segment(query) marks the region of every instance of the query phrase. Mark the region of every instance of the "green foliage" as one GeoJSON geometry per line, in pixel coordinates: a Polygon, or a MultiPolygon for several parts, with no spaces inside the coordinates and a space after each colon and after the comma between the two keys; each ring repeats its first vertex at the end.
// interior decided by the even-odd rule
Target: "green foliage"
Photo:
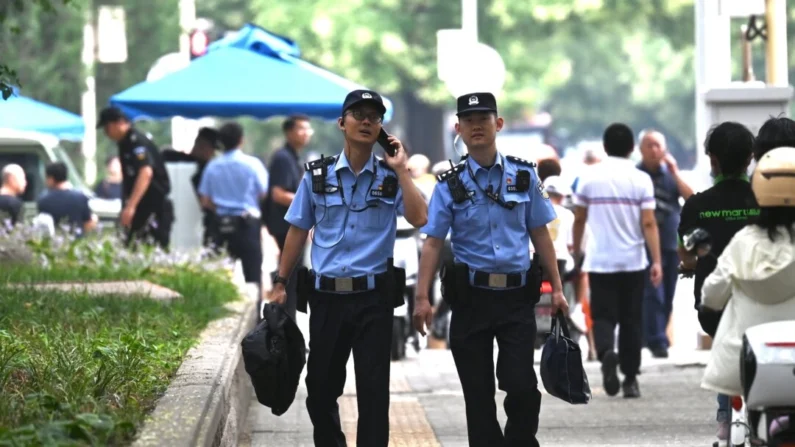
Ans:
{"type": "MultiPolygon", "coordinates": [[[[13,86],[24,86],[21,80],[32,83],[52,81],[51,74],[53,70],[63,70],[59,75],[59,80],[65,81],[59,86],[54,86],[54,97],[68,103],[69,82],[76,83],[82,69],[79,65],[80,57],[80,45],[71,52],[53,51],[65,41],[82,41],[82,24],[79,19],[83,0],[12,0],[0,3],[0,93],[4,100],[10,97],[13,86]],[[39,60],[35,67],[18,64],[20,60],[35,54],[46,54],[48,58],[39,60]],[[78,62],[76,68],[72,58],[78,62]]],[[[72,109],[79,108],[79,94],[71,105],[72,109]]]]}
{"type": "Polygon", "coordinates": [[[198,335],[208,322],[225,314],[224,304],[239,296],[225,269],[212,262],[192,263],[152,250],[127,253],[109,240],[28,239],[39,262],[32,265],[3,266],[0,270],[0,396],[0,446],[77,445],[118,445],[128,443],[162,394],[198,335]],[[162,303],[143,297],[84,296],[75,293],[49,292],[11,286],[48,281],[88,281],[98,279],[145,279],[177,291],[184,297],[169,303],[162,303]]]}
{"type": "MultiPolygon", "coordinates": [[[[608,121],[623,120],[636,129],[651,126],[663,129],[673,145],[692,149],[699,143],[694,140],[694,0],[478,0],[479,40],[497,49],[505,61],[508,72],[500,108],[510,125],[539,109],[551,110],[556,128],[565,129],[573,140],[598,137],[608,121]]],[[[398,108],[395,125],[421,137],[405,143],[419,148],[440,143],[429,136],[440,132],[415,128],[442,122],[438,111],[453,108],[453,100],[436,74],[436,29],[460,28],[461,1],[395,0],[294,0],[289,2],[268,0],[197,0],[197,16],[213,19],[219,31],[234,30],[249,21],[298,41],[305,59],[355,81],[390,95],[398,108]]],[[[79,111],[84,72],[80,60],[83,21],[87,12],[101,4],[120,4],[126,9],[129,61],[123,64],[99,64],[96,68],[98,106],[104,106],[111,95],[143,80],[149,67],[160,55],[178,50],[178,1],[148,2],[128,0],[0,0],[0,83],[19,78],[27,95],[75,112],[79,111]]],[[[262,157],[282,141],[277,119],[275,124],[243,119],[250,149],[262,157]]],[[[335,152],[341,143],[333,125],[317,124],[316,149],[335,152]]],[[[140,123],[162,146],[170,135],[167,122],[140,123]]],[[[764,46],[758,41],[754,45],[755,71],[758,79],[764,79],[764,46]]],[[[732,29],[735,80],[740,74],[735,22],[732,29]]],[[[98,159],[114,148],[100,135],[98,159]]],[[[789,41],[795,42],[795,21],[788,22],[789,41]]],[[[478,61],[462,61],[460,71],[476,65],[478,61]]]]}

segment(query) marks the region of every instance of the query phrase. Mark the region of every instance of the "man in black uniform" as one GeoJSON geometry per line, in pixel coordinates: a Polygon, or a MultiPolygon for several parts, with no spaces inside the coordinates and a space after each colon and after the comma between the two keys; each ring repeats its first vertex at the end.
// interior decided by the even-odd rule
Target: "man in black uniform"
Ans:
{"type": "Polygon", "coordinates": [[[128,230],[126,244],[130,244],[135,240],[145,241],[153,240],[163,248],[167,250],[170,240],[170,234],[173,221],[173,205],[167,197],[170,191],[170,181],[160,152],[155,144],[141,132],[135,129],[120,109],[113,107],[108,107],[101,111],[97,128],[103,128],[107,136],[117,143],[123,174],[123,207],[120,217],[120,224],[128,230]]]}
{"type": "MultiPolygon", "coordinates": [[[[706,152],[710,159],[714,185],[710,188],[700,193],[692,195],[685,203],[682,209],[678,230],[680,243],[678,250],[683,269],[691,270],[695,269],[695,307],[700,310],[698,316],[703,330],[714,338],[722,313],[700,309],[702,284],[706,278],[716,267],[717,259],[734,235],[760,213],[746,173],[752,157],[752,150],[754,146],[754,136],[745,126],[735,122],[724,122],[711,130],[706,139],[706,152]],[[682,238],[694,228],[702,228],[710,234],[712,239],[711,255],[698,258],[687,252],[682,245],[682,238]]],[[[717,437],[722,441],[728,435],[729,409],[729,397],[719,394],[718,401],[719,405],[717,419],[719,425],[717,437]]]]}

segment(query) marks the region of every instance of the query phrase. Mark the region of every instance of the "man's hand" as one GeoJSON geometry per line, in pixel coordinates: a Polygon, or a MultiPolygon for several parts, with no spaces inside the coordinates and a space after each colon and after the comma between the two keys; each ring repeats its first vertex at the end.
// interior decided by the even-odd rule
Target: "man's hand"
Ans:
{"type": "Polygon", "coordinates": [[[130,227],[135,213],[135,208],[130,206],[126,206],[122,211],[120,217],[120,222],[123,227],[130,227]]]}
{"type": "Polygon", "coordinates": [[[559,310],[563,312],[564,315],[568,315],[569,311],[569,306],[567,301],[565,297],[561,291],[553,291],[552,296],[552,306],[555,311],[559,310]]]}
{"type": "Polygon", "coordinates": [[[386,163],[394,170],[399,173],[407,170],[407,164],[408,158],[400,140],[391,134],[388,139],[395,150],[395,156],[391,158],[388,154],[385,158],[386,163]]]}
{"type": "Polygon", "coordinates": [[[663,277],[662,269],[660,263],[653,263],[650,269],[650,278],[651,282],[654,287],[658,287],[662,281],[662,275],[663,277]]]}
{"type": "Polygon", "coordinates": [[[678,165],[676,160],[670,153],[666,153],[664,157],[663,161],[670,172],[674,175],[678,174],[679,170],[678,165]]]}
{"type": "Polygon", "coordinates": [[[270,298],[269,302],[275,303],[281,305],[285,304],[286,298],[286,290],[284,284],[278,283],[274,285],[270,298]]]}
{"type": "Polygon", "coordinates": [[[413,323],[415,328],[422,336],[426,336],[426,327],[429,331],[431,326],[433,313],[429,300],[427,296],[417,295],[415,298],[415,307],[413,317],[413,323]]]}

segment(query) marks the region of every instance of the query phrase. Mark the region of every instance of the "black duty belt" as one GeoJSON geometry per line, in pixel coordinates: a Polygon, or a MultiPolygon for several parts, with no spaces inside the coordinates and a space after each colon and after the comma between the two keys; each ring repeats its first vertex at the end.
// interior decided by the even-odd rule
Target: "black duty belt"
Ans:
{"type": "Polygon", "coordinates": [[[477,287],[502,288],[510,288],[521,287],[524,274],[520,273],[501,274],[499,273],[491,273],[480,271],[474,271],[473,285],[477,287]]]}
{"type": "Polygon", "coordinates": [[[324,276],[319,277],[319,291],[330,292],[361,292],[370,290],[368,283],[368,276],[364,275],[365,276],[337,278],[324,276]]]}

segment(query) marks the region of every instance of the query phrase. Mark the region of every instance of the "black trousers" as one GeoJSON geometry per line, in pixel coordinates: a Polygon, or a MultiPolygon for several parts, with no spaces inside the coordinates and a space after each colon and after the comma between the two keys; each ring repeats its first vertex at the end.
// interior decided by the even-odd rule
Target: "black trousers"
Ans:
{"type": "Polygon", "coordinates": [[[316,447],[338,447],[347,445],[341,426],[337,400],[343,394],[346,377],[346,364],[353,351],[358,409],[357,445],[371,447],[387,447],[389,439],[389,404],[390,350],[393,307],[377,291],[353,294],[314,293],[309,299],[310,313],[310,353],[308,357],[306,383],[308,395],[306,401],[306,406],[314,427],[314,442],[316,447]]]}
{"type": "Polygon", "coordinates": [[[173,203],[168,199],[155,200],[154,198],[149,200],[142,200],[135,212],[127,235],[125,244],[128,246],[135,242],[139,242],[147,244],[155,243],[165,250],[170,246],[170,235],[174,220],[174,214],[173,203]]]}
{"type": "Polygon", "coordinates": [[[594,339],[600,361],[606,353],[614,350],[616,324],[620,326],[618,339],[620,370],[627,378],[634,378],[640,370],[643,333],[643,304],[645,280],[648,270],[628,272],[602,273],[589,272],[590,292],[594,339]]]}
{"type": "MultiPolygon", "coordinates": [[[[296,265],[288,279],[288,283],[286,287],[287,299],[284,307],[289,315],[291,315],[295,320],[296,316],[297,296],[296,286],[298,269],[304,264],[304,251],[302,250],[299,255],[296,265]]],[[[287,233],[282,234],[274,234],[273,236],[280,250],[280,257],[279,261],[281,262],[281,253],[283,253],[287,233]]]]}
{"type": "Polygon", "coordinates": [[[221,235],[221,240],[223,244],[227,249],[230,256],[241,261],[244,278],[247,283],[256,283],[260,288],[262,283],[262,269],[263,257],[261,239],[261,224],[259,218],[247,217],[242,219],[241,223],[237,230],[233,233],[225,235],[221,235]]]}
{"type": "Polygon", "coordinates": [[[534,342],[536,335],[535,306],[519,291],[496,291],[472,287],[470,305],[457,304],[453,307],[450,331],[450,346],[463,390],[466,408],[467,428],[470,447],[533,447],[539,445],[535,437],[538,429],[541,398],[534,368],[534,342]],[[495,399],[493,348],[495,336],[499,347],[496,374],[500,389],[508,393],[503,404],[508,419],[504,432],[498,423],[495,399]]]}

